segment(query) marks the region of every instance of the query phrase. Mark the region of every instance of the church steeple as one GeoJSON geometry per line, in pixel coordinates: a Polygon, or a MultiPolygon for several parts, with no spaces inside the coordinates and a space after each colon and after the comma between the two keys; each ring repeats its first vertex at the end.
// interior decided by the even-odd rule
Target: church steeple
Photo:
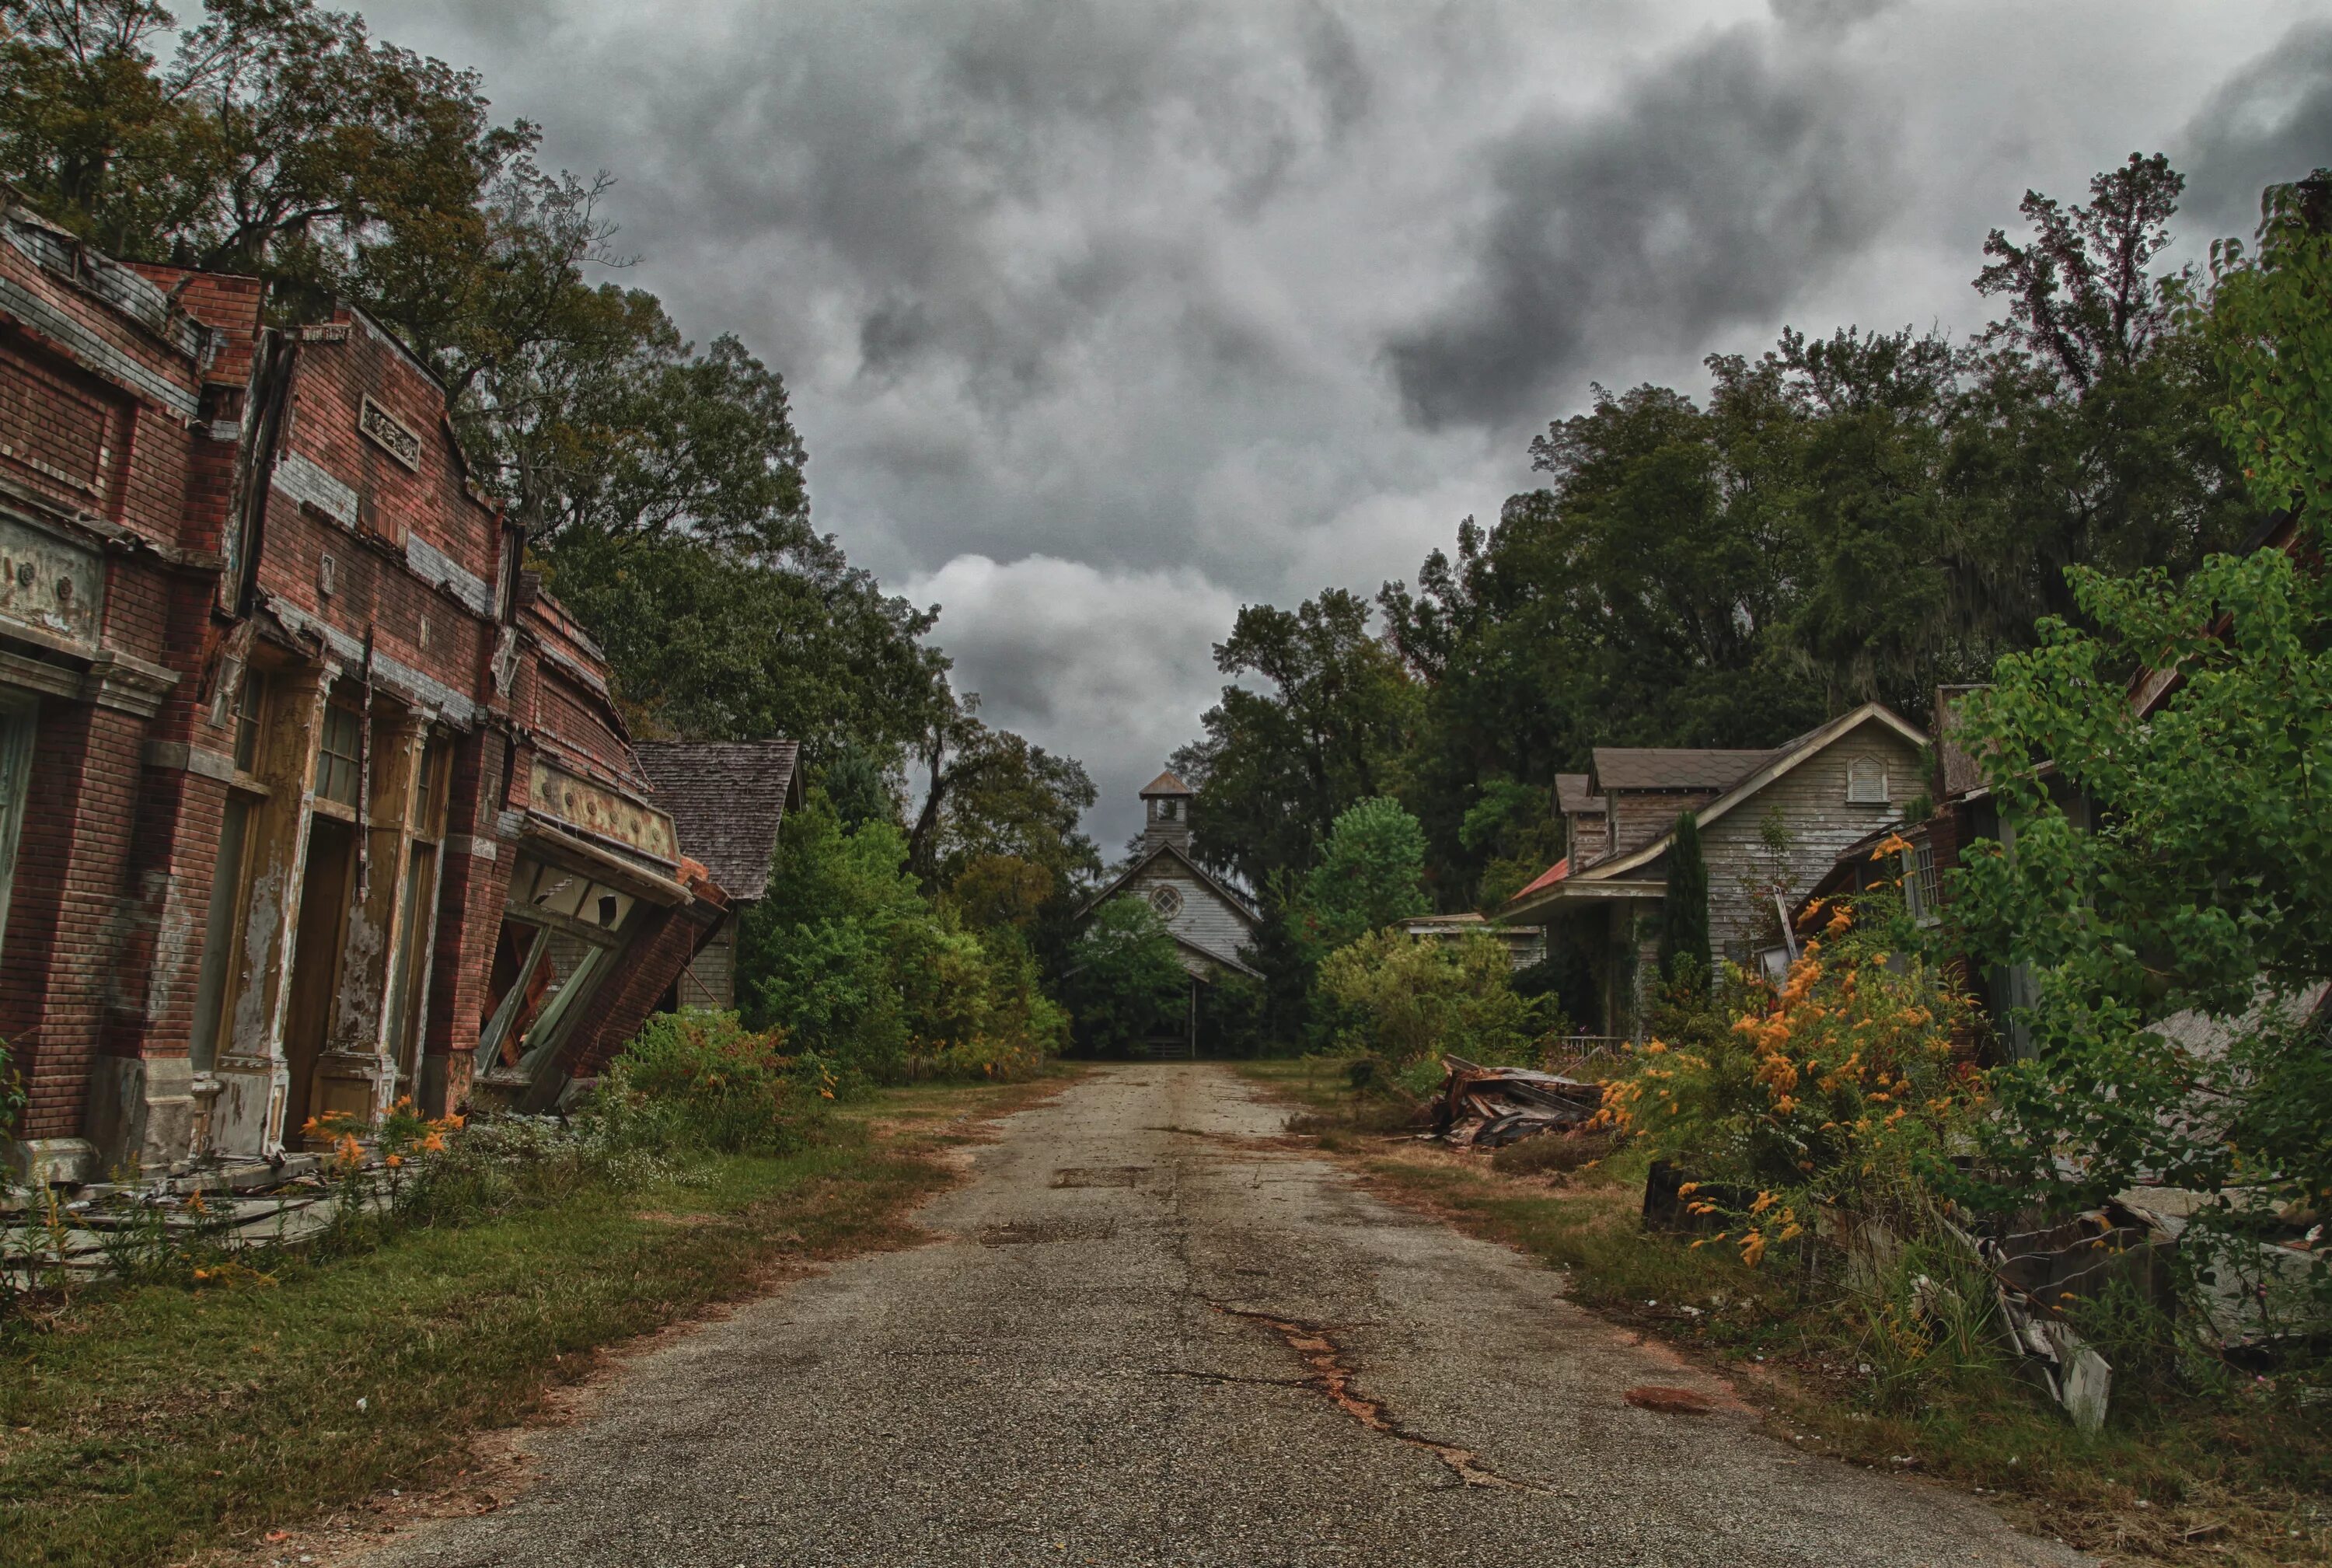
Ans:
{"type": "Polygon", "coordinates": [[[1197,793],[1171,771],[1165,771],[1140,792],[1146,811],[1142,842],[1146,852],[1168,846],[1187,852],[1190,838],[1189,807],[1197,793]]]}

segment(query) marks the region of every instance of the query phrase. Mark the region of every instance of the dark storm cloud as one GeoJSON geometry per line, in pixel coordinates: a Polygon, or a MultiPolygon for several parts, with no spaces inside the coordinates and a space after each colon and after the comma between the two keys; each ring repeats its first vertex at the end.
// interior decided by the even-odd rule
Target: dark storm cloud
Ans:
{"type": "Polygon", "coordinates": [[[821,526],[914,602],[943,606],[937,636],[991,717],[1088,762],[1104,789],[1101,837],[1122,838],[1132,799],[1220,687],[1207,651],[1244,601],[1289,603],[1330,583],[1369,591],[1527,481],[1526,431],[1580,406],[1589,378],[1699,386],[1702,354],[1754,348],[1782,324],[1981,322],[1967,279],[2028,184],[2060,193],[2191,123],[2181,167],[2236,190],[2243,230],[2259,186],[2321,122],[2320,28],[2258,55],[2299,13],[2294,0],[358,0],[382,36],[478,69],[500,114],[540,121],[550,166],[616,172],[616,248],[645,258],[620,280],[655,291],[697,339],[732,330],[788,379],[821,526]]]}
{"type": "Polygon", "coordinates": [[[1387,352],[1406,405],[1423,425],[1506,424],[1553,397],[1568,403],[1594,368],[1592,353],[1623,344],[1688,349],[1732,322],[1771,320],[1809,281],[1868,244],[1890,212],[1888,120],[1835,62],[1799,50],[1781,51],[1762,28],[1728,32],[1641,76],[1616,110],[1595,120],[1549,124],[1519,133],[1488,158],[1496,210],[1476,241],[1467,292],[1422,327],[1393,337],[1387,352]]]}
{"type": "Polygon", "coordinates": [[[2312,22],[2295,26],[2273,45],[2220,86],[2184,129],[2176,162],[2190,180],[2186,205],[2190,221],[2201,224],[2212,234],[2250,235],[2258,217],[2260,194],[2267,185],[2302,178],[2318,167],[2332,167],[2332,23],[2312,22]]]}

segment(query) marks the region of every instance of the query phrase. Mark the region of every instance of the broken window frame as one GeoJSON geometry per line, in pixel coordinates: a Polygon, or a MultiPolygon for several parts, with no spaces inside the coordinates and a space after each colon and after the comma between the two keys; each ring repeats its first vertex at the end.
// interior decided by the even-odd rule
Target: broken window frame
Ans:
{"type": "Polygon", "coordinates": [[[1911,847],[1898,852],[1898,865],[1907,911],[1919,927],[1939,925],[1941,919],[1938,883],[1933,843],[1924,838],[1911,847]]]}
{"type": "Polygon", "coordinates": [[[610,958],[627,947],[641,899],[586,872],[530,852],[519,855],[502,911],[502,923],[533,929],[525,960],[480,1034],[474,1058],[480,1081],[511,1086],[530,1086],[564,1042],[581,1007],[603,979],[610,958]],[[505,1037],[512,1028],[536,974],[550,956],[551,938],[559,933],[579,941],[588,951],[541,1000],[519,1043],[517,1064],[508,1066],[500,1064],[505,1037]],[[597,923],[580,918],[587,902],[599,914],[597,923]],[[557,907],[572,886],[572,911],[557,907]]]}
{"type": "Polygon", "coordinates": [[[234,772],[223,814],[189,1042],[190,1066],[197,1074],[212,1072],[229,1033],[228,1021],[239,990],[251,978],[242,971],[253,842],[252,831],[272,791],[254,772],[269,715],[272,685],[263,669],[245,664],[234,700],[234,772]]]}

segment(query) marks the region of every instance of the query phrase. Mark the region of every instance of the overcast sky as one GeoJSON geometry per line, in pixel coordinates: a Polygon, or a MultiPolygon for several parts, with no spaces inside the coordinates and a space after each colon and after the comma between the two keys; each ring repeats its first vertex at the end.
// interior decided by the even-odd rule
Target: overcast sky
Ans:
{"type": "Polygon", "coordinates": [[[1133,791],[1189,737],[1220,683],[1209,652],[1243,601],[1292,603],[1330,583],[1371,591],[1528,482],[1527,438],[1606,385],[1655,378],[1699,390],[1705,353],[1763,347],[1782,325],[1980,328],[1979,248],[2030,186],[2079,199],[2090,175],[2134,151],[2166,150],[2191,178],[2184,234],[2250,233],[2260,185],[2332,162],[2332,2],[1710,0],[1341,5],[1328,0],[381,0],[362,5],[378,35],[479,70],[500,113],[540,121],[550,164],[616,175],[617,243],[691,334],[734,331],[788,379],[820,524],[896,591],[944,607],[937,636],[990,718],[1085,760],[1105,795],[1093,826],[1113,849],[1134,826],[1133,791]]]}

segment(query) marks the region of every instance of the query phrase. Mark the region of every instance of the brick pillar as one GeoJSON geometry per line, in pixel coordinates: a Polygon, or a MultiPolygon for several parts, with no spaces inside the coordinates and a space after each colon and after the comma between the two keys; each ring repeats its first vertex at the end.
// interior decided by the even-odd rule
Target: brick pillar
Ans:
{"type": "Polygon", "coordinates": [[[87,1125],[106,1169],[157,1170],[186,1157],[192,1132],[194,1083],[188,1047],[227,787],[222,776],[232,768],[225,754],[165,745],[147,758],[114,956],[104,1047],[95,1077],[87,1125]]]}
{"type": "Polygon", "coordinates": [[[416,1103],[425,1114],[440,1114],[466,1100],[494,950],[516,847],[498,833],[511,743],[502,731],[489,727],[464,739],[455,751],[448,808],[427,1021],[416,1103]]]}
{"type": "Polygon", "coordinates": [[[94,1149],[80,1140],[102,1042],[112,979],[110,962],[138,805],[144,718],[95,703],[47,699],[42,704],[33,745],[28,797],[9,906],[5,954],[0,954],[0,1029],[25,1081],[30,1099],[17,1131],[27,1158],[39,1158],[62,1178],[85,1181],[101,1175],[94,1149]]]}

